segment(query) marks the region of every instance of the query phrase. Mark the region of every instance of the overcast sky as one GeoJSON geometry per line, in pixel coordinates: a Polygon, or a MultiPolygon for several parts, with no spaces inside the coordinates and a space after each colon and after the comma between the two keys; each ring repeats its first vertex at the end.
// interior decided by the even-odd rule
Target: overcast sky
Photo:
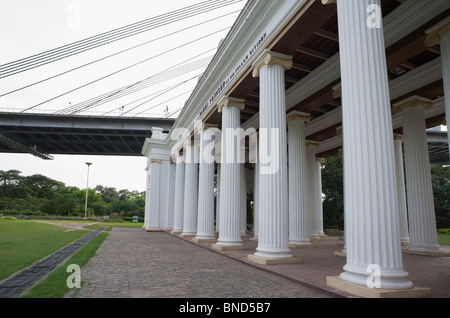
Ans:
{"type": "MultiPolygon", "coordinates": [[[[212,57],[220,40],[226,36],[228,30],[221,30],[232,25],[247,1],[238,1],[232,5],[158,28],[63,60],[0,80],[0,95],[128,48],[148,42],[138,48],[20,91],[0,98],[0,111],[25,109],[33,107],[32,111],[53,112],[158,74],[183,61],[195,61],[202,58],[212,57]],[[66,92],[146,59],[149,61],[68,94],[66,92]],[[211,19],[215,21],[181,32],[180,30],[211,19]],[[205,39],[185,45],[201,37],[205,39]],[[59,95],[64,95],[49,102],[47,101],[59,95]]],[[[3,1],[0,13],[0,36],[1,40],[0,65],[26,57],[108,31],[205,1],[201,0],[174,0],[170,1],[150,0],[17,0],[3,1]]],[[[62,182],[69,186],[86,187],[87,161],[94,163],[90,169],[89,186],[94,187],[99,184],[124,189],[144,191],[146,159],[142,157],[56,156],[54,161],[45,161],[26,154],[0,154],[0,170],[16,169],[22,171],[23,175],[42,174],[62,182]]],[[[128,112],[130,116],[141,112],[153,117],[164,117],[164,109],[169,106],[169,113],[181,108],[197,82],[196,76],[203,71],[204,67],[187,73],[173,75],[171,79],[125,97],[89,110],[96,114],[128,112]],[[135,101],[155,93],[176,85],[176,89],[139,107],[135,101]]]]}

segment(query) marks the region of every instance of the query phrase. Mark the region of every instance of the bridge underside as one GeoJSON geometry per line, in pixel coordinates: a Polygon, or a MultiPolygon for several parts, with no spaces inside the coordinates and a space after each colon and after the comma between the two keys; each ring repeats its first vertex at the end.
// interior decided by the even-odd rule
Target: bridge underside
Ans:
{"type": "Polygon", "coordinates": [[[10,113],[0,113],[0,153],[29,153],[44,159],[52,159],[52,155],[99,155],[122,156],[140,156],[146,138],[151,138],[151,127],[161,127],[167,133],[174,123],[174,119],[129,118],[123,117],[95,117],[73,116],[37,115],[10,113]]]}

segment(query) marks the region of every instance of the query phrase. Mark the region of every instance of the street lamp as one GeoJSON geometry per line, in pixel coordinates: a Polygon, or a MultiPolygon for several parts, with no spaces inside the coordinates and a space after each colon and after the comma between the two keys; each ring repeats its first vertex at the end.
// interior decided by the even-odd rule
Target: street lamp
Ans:
{"type": "Polygon", "coordinates": [[[87,182],[86,193],[85,210],[85,217],[83,218],[87,219],[87,209],[88,195],[88,191],[89,175],[89,167],[93,164],[89,162],[86,162],[87,167],[88,165],[87,176],[87,182]]]}

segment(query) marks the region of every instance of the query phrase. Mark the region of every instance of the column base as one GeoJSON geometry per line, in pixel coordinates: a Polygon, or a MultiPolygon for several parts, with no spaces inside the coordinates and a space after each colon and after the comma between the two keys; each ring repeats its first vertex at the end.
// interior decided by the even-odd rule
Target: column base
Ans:
{"type": "Polygon", "coordinates": [[[248,239],[251,241],[258,241],[258,237],[252,237],[248,239]]]}
{"type": "Polygon", "coordinates": [[[332,287],[356,296],[367,298],[423,298],[431,296],[431,289],[423,287],[414,287],[410,289],[385,289],[371,288],[347,282],[343,280],[338,276],[330,276],[326,278],[327,286],[332,287]]]}
{"type": "Polygon", "coordinates": [[[291,264],[295,264],[300,263],[302,262],[301,258],[293,258],[295,257],[287,258],[266,258],[258,256],[254,254],[249,254],[247,257],[248,260],[255,263],[262,265],[270,265],[291,264]]]}
{"type": "Polygon", "coordinates": [[[182,232],[182,230],[173,230],[172,229],[171,234],[177,235],[180,235],[182,232]]]}
{"type": "Polygon", "coordinates": [[[293,249],[302,248],[314,248],[317,246],[314,246],[314,245],[310,243],[300,244],[295,244],[289,243],[288,246],[290,248],[295,248],[293,249]]]}
{"type": "Polygon", "coordinates": [[[148,232],[164,232],[160,229],[154,228],[146,228],[145,231],[148,232]]]}
{"type": "Polygon", "coordinates": [[[200,237],[196,237],[192,239],[194,240],[193,241],[197,243],[214,243],[218,240],[214,237],[209,238],[203,237],[205,238],[200,237]]]}
{"type": "Polygon", "coordinates": [[[445,249],[441,248],[437,251],[433,251],[429,252],[425,251],[421,251],[411,250],[407,248],[403,250],[404,253],[416,255],[432,257],[450,257],[450,249],[445,249]]]}
{"type": "Polygon", "coordinates": [[[336,251],[335,250],[334,255],[342,257],[347,257],[347,253],[342,251],[336,251]]]}
{"type": "Polygon", "coordinates": [[[186,233],[182,233],[181,232],[180,237],[185,238],[192,238],[190,237],[194,238],[196,235],[197,234],[186,233]]]}
{"type": "Polygon", "coordinates": [[[226,245],[216,244],[212,244],[212,248],[213,248],[220,251],[237,250],[246,250],[250,249],[246,246],[244,245],[226,245]]]}

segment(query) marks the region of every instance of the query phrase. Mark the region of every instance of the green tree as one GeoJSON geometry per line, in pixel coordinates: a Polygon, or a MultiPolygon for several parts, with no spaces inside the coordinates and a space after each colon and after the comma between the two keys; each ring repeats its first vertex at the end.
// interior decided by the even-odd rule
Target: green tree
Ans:
{"type": "Polygon", "coordinates": [[[343,160],[341,155],[338,155],[326,158],[322,172],[322,191],[325,196],[323,203],[323,222],[325,228],[329,228],[338,227],[342,230],[344,223],[344,205],[343,182],[343,160]]]}
{"type": "Polygon", "coordinates": [[[20,184],[24,187],[29,189],[36,197],[41,198],[46,198],[50,199],[54,197],[57,192],[65,188],[64,183],[60,182],[39,174],[35,174],[35,175],[27,177],[22,177],[20,184]]]}
{"type": "Polygon", "coordinates": [[[431,169],[434,198],[437,228],[450,228],[450,166],[432,165],[431,169]]]}
{"type": "Polygon", "coordinates": [[[6,171],[0,170],[0,179],[1,189],[0,196],[5,197],[11,197],[16,195],[16,193],[12,193],[19,184],[21,181],[23,177],[19,175],[23,172],[16,170],[12,170],[6,171]]]}
{"type": "Polygon", "coordinates": [[[113,187],[104,187],[100,185],[98,185],[97,187],[96,185],[95,191],[102,196],[102,200],[107,203],[115,202],[118,201],[120,196],[118,191],[113,187]]]}

